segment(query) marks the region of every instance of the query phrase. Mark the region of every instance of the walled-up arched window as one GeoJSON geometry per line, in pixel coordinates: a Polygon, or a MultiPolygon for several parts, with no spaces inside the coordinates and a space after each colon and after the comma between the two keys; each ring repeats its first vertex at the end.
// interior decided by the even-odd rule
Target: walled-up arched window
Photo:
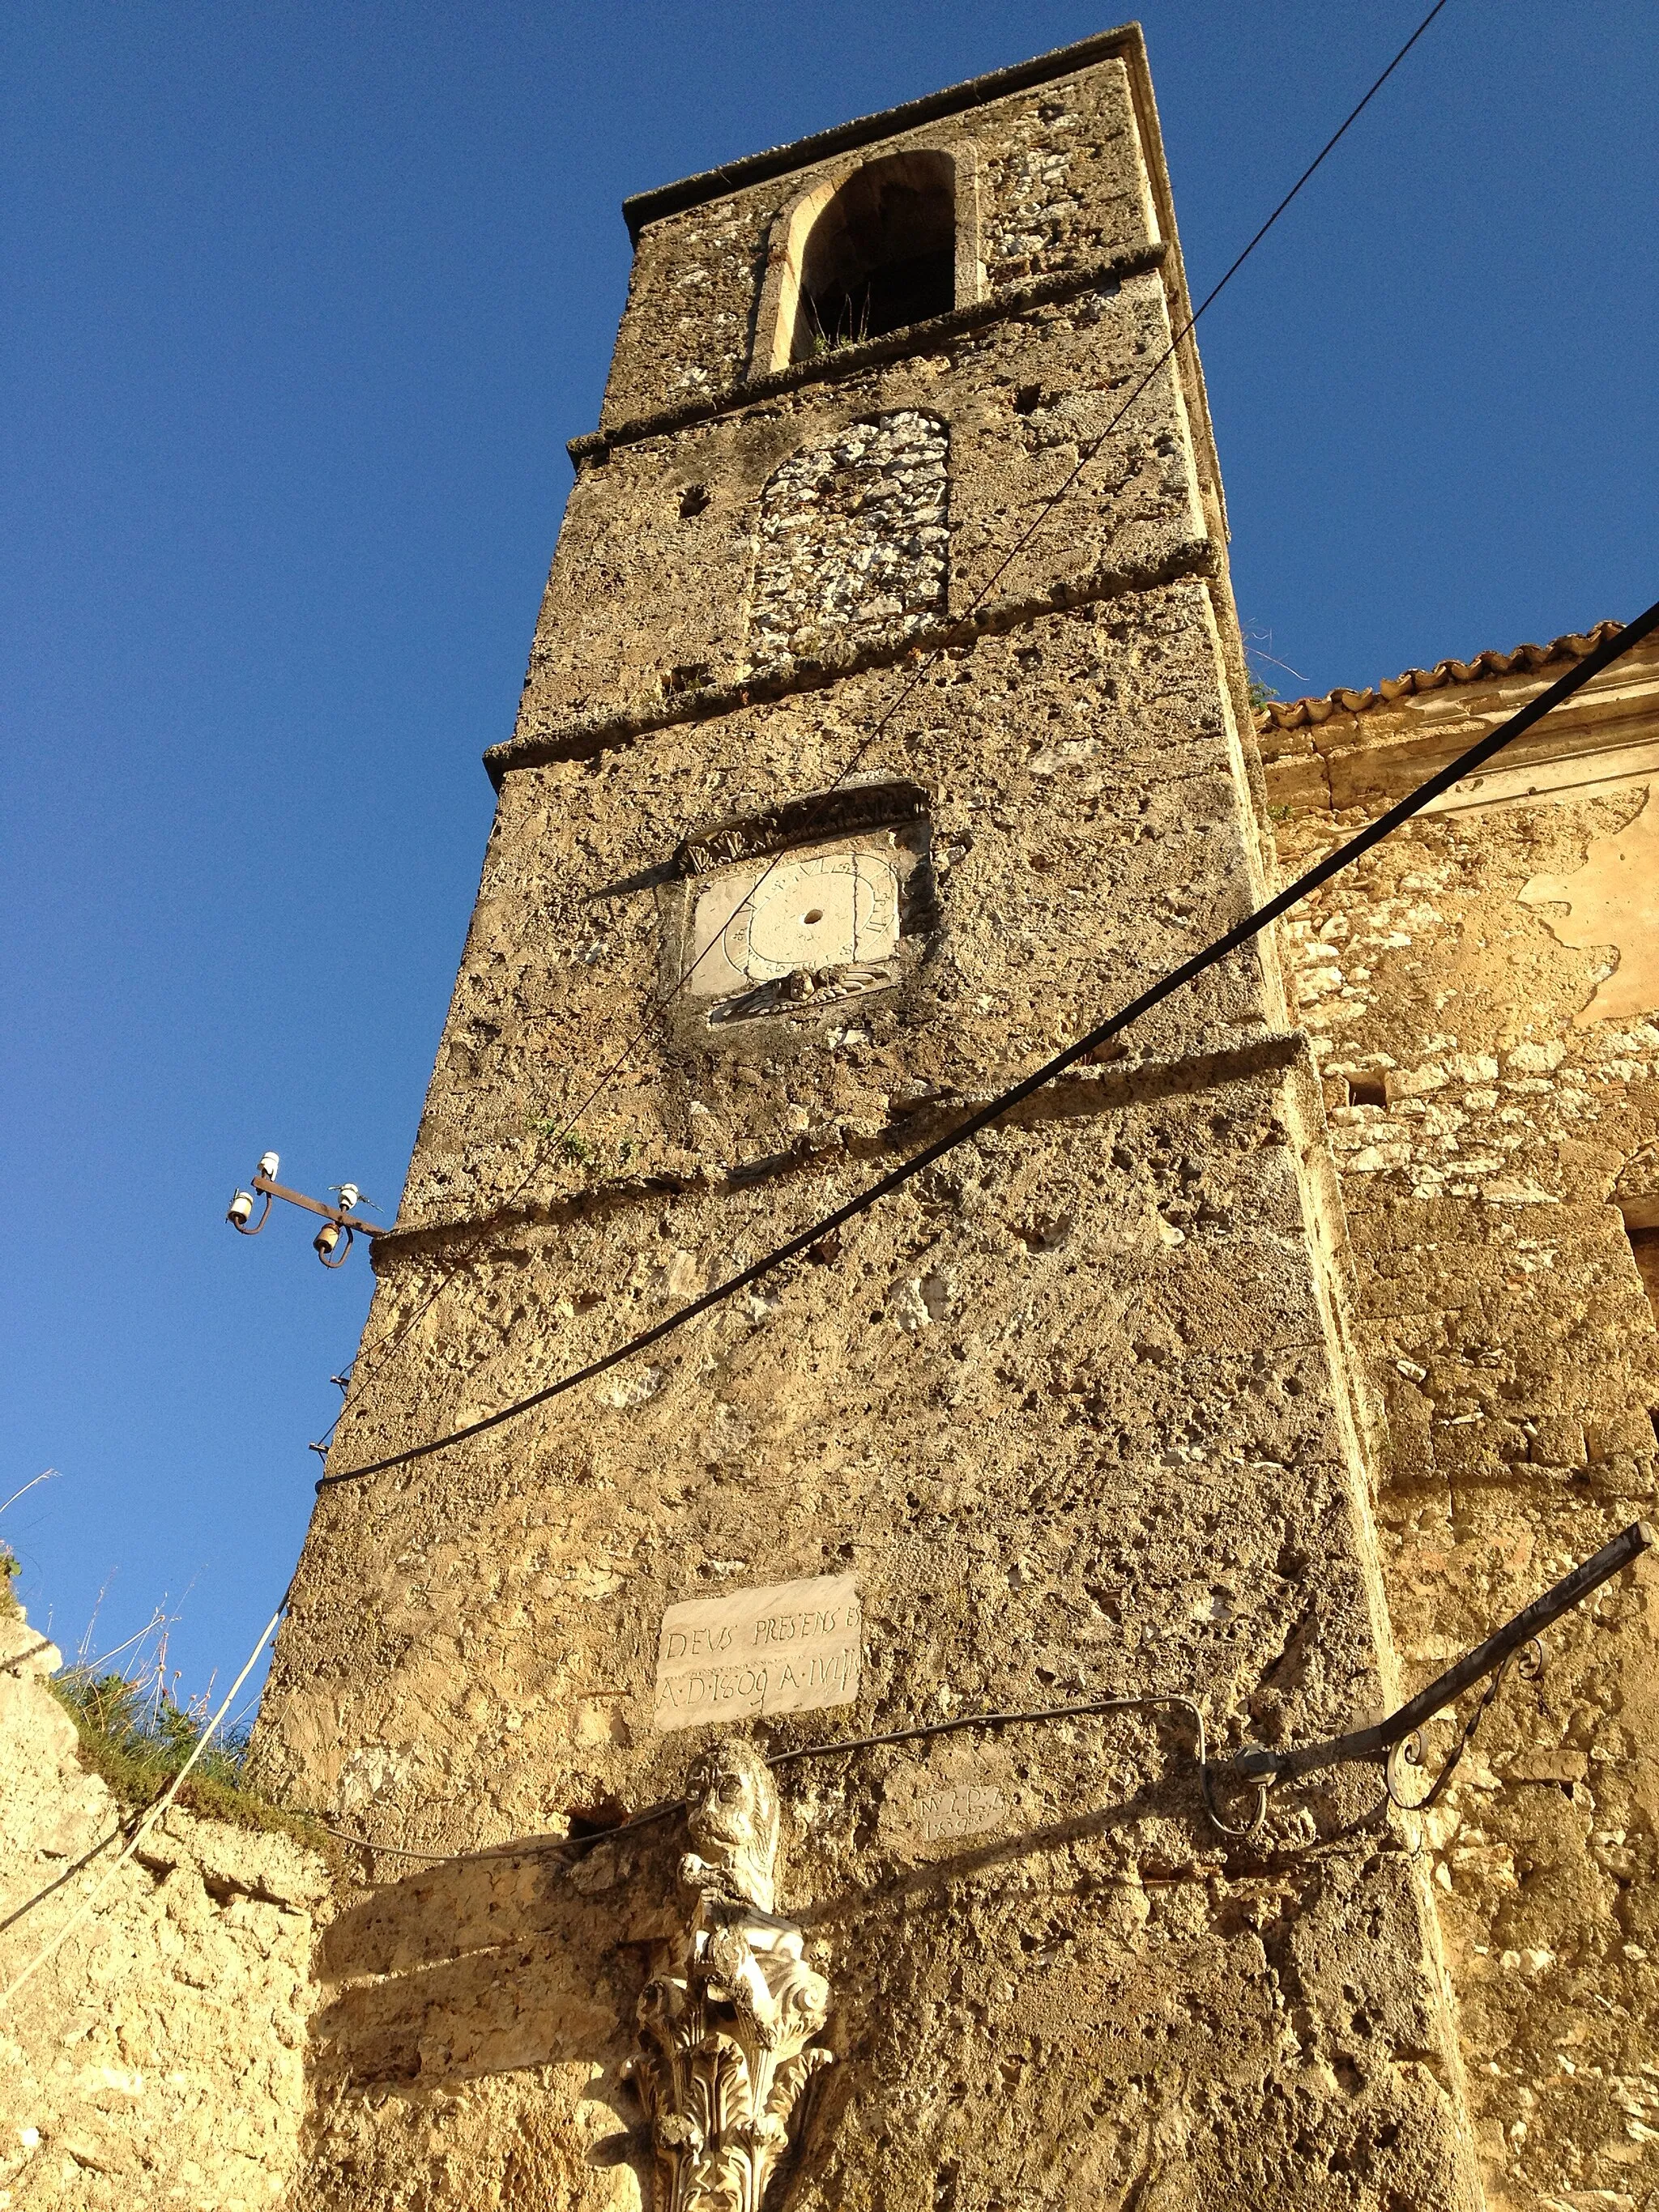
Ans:
{"type": "Polygon", "coordinates": [[[956,302],[956,163],[948,152],[921,150],[883,157],[856,169],[839,187],[815,218],[801,253],[793,356],[802,360],[830,347],[892,331],[951,309],[956,302]]]}
{"type": "Polygon", "coordinates": [[[848,629],[912,627],[946,605],[948,428],[933,414],[906,408],[859,421],[787,458],[775,471],[761,495],[750,610],[750,641],[763,659],[810,655],[848,629]]]}

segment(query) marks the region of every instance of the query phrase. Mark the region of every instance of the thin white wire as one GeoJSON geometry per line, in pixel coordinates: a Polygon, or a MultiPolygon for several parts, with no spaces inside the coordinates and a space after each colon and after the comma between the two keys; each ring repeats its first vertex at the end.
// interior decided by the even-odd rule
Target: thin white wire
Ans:
{"type": "Polygon", "coordinates": [[[37,1474],[16,1491],[0,1505],[0,1514],[7,1510],[31,1489],[47,1480],[58,1478],[60,1471],[49,1467],[37,1474]]]}
{"type": "Polygon", "coordinates": [[[190,1755],[161,1797],[145,1814],[118,1858],[107,1869],[101,1881],[66,1923],[0,1993],[0,2007],[9,2003],[27,1983],[52,1958],[71,1934],[92,1916],[112,1881],[176,1798],[180,1787],[201,1756],[279,1625],[287,1601],[286,1594],[220,1707],[202,1731],[190,1755]]]}

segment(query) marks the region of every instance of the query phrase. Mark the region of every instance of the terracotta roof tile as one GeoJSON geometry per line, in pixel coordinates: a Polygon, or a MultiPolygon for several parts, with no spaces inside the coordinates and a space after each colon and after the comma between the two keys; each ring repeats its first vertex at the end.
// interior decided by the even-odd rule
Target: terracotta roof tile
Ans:
{"type": "Polygon", "coordinates": [[[1255,727],[1263,733],[1273,728],[1290,729],[1322,723],[1336,712],[1358,714],[1412,695],[1431,691],[1449,684],[1468,684],[1520,671],[1529,674],[1557,660],[1581,659],[1622,626],[1609,619],[1584,634],[1563,634],[1545,645],[1522,644],[1506,653],[1493,650],[1483,652],[1468,662],[1444,659],[1431,669],[1413,668],[1364,690],[1340,687],[1322,696],[1308,696],[1291,702],[1269,702],[1258,711],[1255,727]]]}

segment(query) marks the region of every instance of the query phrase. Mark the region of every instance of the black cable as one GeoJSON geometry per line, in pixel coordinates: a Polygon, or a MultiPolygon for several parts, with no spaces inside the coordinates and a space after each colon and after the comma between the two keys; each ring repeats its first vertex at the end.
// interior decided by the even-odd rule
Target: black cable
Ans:
{"type": "Polygon", "coordinates": [[[0,1923],[0,1934],[5,1933],[45,1900],[62,1888],[112,1843],[130,1835],[132,1826],[141,1815],[135,1811],[79,1857],[70,1862],[57,1877],[25,1899],[0,1923]]]}
{"type": "Polygon", "coordinates": [[[528,1396],[436,1438],[320,1479],[318,1492],[404,1466],[514,1419],[600,1376],[728,1300],[908,1184],[938,1160],[975,1136],[1220,960],[1254,940],[1267,926],[1378,844],[1436,798],[1477,769],[1659,626],[1658,602],[1571,668],[1537,697],[1218,938],[909,1159],[753,1263],[610,1352],[528,1396]]]}
{"type": "MultiPolygon", "coordinates": [[[[1438,0],[1402,46],[1139,380],[1104,428],[1085,444],[1075,465],[1005,555],[956,620],[957,628],[966,627],[1078,483],[1142,394],[1172,359],[1198,323],[1448,3],[1438,0]]],[[[670,993],[656,1002],[552,1140],[561,1141],[610,1085],[657,1015],[682,993],[699,964],[714,950],[712,942],[683,972],[670,993]]],[[[940,644],[925,654],[825,790],[825,797],[842,787],[949,646],[940,644]]],[[[775,854],[739,905],[749,902],[785,856],[775,854]]]]}
{"type": "MultiPolygon", "coordinates": [[[[1449,2],[1438,0],[1137,383],[1103,429],[1085,445],[1076,465],[993,571],[957,620],[958,627],[969,623],[1063,500],[1066,498],[1139,398],[1166,366],[1206,313],[1449,2]]],[[[568,1137],[587,1110],[607,1090],[660,1013],[678,999],[714,945],[711,940],[660,1000],[653,1000],[646,1015],[562,1126],[549,1133],[526,1174],[504,1202],[509,1205],[525,1189],[550,1149],[568,1137]]],[[[368,1371],[313,1449],[324,1449],[380,1370],[459,1271],[465,1255],[484,1240],[483,1233],[447,1268],[396,1336],[377,1357],[370,1347],[368,1371]]],[[[826,788],[825,797],[843,787],[947,647],[941,644],[925,655],[826,788]]],[[[750,902],[784,856],[774,854],[739,905],[750,902]]]]}
{"type": "MultiPolygon", "coordinates": [[[[1193,1698],[1179,1692],[1109,1697],[1036,1708],[977,1711],[853,1738],[820,1741],[766,1756],[764,1764],[774,1771],[801,1761],[898,1745],[981,1728],[1035,1724],[1077,1717],[1098,1717],[1137,1711],[1176,1710],[1184,1714],[1193,1723],[1195,1741],[1194,1758],[1202,1775],[1206,1808],[1214,1824],[1231,1835],[1245,1835],[1252,1831],[1231,1829],[1216,1816],[1211,1797],[1206,1734],[1201,1710],[1193,1698]]],[[[684,1811],[690,1801],[682,1797],[647,1808],[610,1827],[546,1844],[490,1847],[466,1853],[434,1853],[379,1844],[317,1820],[327,1833],[362,1849],[427,1863],[454,1864],[586,1854],[599,1845],[684,1811]]]]}
{"type": "MultiPolygon", "coordinates": [[[[1079,480],[1137,401],[1176,354],[1200,319],[1448,3],[1437,0],[1433,7],[1139,380],[1103,429],[1085,444],[1075,465],[1002,558],[956,620],[957,629],[967,625],[1079,480]]],[[[683,972],[670,992],[652,1004],[651,1010],[551,1140],[561,1140],[608,1087],[657,1016],[681,994],[699,964],[714,950],[711,943],[683,972]]],[[[949,645],[933,647],[921,660],[825,790],[824,797],[842,787],[949,645]]],[[[784,856],[775,855],[740,904],[750,901],[784,856]]]]}

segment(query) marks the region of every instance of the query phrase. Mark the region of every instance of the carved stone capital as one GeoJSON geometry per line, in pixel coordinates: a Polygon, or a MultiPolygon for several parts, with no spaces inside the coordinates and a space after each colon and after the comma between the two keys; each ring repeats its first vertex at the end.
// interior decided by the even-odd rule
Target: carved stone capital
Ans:
{"type": "Polygon", "coordinates": [[[728,1738],[701,1756],[691,1773],[687,1826],[694,1849],[683,1859],[679,1874],[688,1904],[687,1924],[670,1968],[648,1982],[639,2000],[640,2052],[631,2075],[653,2128],[657,2212],[765,2212],[769,2190],[802,2140],[817,2077],[832,2062],[832,2053],[814,2042],[828,2017],[830,1984],[805,1959],[801,1929],[774,1910],[779,1831],[777,1794],[769,1771],[750,1744],[728,1738]]]}

